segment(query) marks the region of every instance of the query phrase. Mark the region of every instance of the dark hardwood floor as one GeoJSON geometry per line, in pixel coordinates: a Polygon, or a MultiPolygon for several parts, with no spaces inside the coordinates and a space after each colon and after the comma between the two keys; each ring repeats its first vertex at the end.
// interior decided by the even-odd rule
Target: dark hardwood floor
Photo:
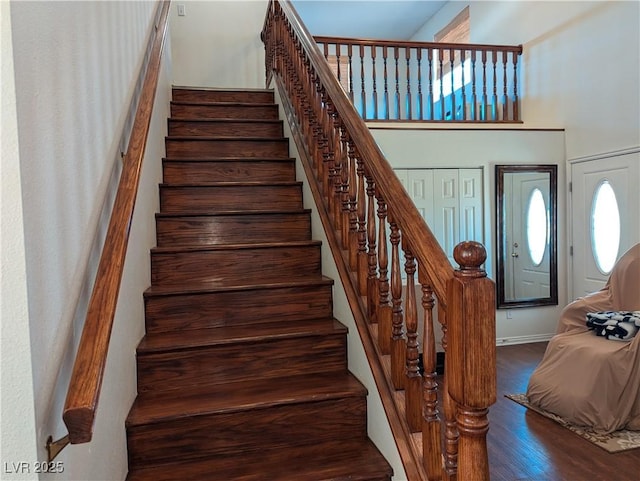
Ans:
{"type": "Polygon", "coordinates": [[[640,449],[611,454],[578,436],[554,422],[506,398],[504,394],[525,392],[530,375],[542,358],[547,343],[534,343],[518,345],[497,347],[498,400],[490,410],[490,428],[488,436],[489,455],[492,481],[640,481],[640,449]]]}

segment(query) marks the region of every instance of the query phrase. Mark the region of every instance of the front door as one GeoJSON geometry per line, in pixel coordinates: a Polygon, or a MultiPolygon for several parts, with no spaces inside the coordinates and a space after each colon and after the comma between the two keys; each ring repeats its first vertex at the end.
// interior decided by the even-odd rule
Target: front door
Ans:
{"type": "Polygon", "coordinates": [[[573,242],[572,275],[572,293],[574,299],[599,290],[606,284],[613,262],[634,244],[640,241],[640,153],[636,152],[613,157],[571,164],[572,190],[572,238],[573,242]]]}

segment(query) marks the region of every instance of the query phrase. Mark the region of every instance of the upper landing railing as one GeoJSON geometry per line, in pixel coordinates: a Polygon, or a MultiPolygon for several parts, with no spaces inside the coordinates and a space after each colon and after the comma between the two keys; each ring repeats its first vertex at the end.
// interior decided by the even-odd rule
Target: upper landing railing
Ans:
{"type": "Polygon", "coordinates": [[[313,37],[363,119],[367,121],[386,120],[463,122],[520,122],[518,87],[519,58],[522,53],[522,46],[435,43],[326,37],[313,37]]]}

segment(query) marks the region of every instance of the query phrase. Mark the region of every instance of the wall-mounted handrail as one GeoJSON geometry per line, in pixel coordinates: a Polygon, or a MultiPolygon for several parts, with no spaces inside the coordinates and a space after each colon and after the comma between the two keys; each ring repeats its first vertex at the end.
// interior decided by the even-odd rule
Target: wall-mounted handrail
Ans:
{"type": "Polygon", "coordinates": [[[463,242],[455,248],[454,257],[461,267],[455,270],[381,151],[314,39],[309,33],[288,0],[271,0],[261,36],[264,43],[267,82],[274,79],[281,96],[340,275],[408,477],[412,480],[433,479],[484,481],[490,479],[486,442],[488,407],[495,402],[495,286],[481,267],[486,259],[486,251],[479,243],[463,242]],[[444,330],[442,344],[446,354],[444,386],[439,392],[435,369],[435,340],[432,320],[436,318],[444,330]],[[419,373],[418,305],[423,311],[424,333],[422,340],[424,371],[419,373]],[[421,432],[424,452],[416,453],[410,437],[413,432],[421,432]],[[405,407],[397,407],[395,390],[405,390],[405,407]],[[389,356],[390,369],[384,368],[383,356],[389,356]],[[404,273],[400,261],[401,251],[404,255],[404,273]]]}
{"type": "Polygon", "coordinates": [[[520,122],[518,79],[519,60],[523,50],[521,46],[382,40],[316,36],[315,41],[320,45],[324,55],[333,67],[335,73],[362,117],[367,121],[386,120],[445,122],[520,122]]]}
{"type": "Polygon", "coordinates": [[[153,43],[128,146],[123,161],[123,167],[100,259],[87,314],[77,352],[65,403],[63,417],[69,433],[69,441],[73,444],[89,442],[92,438],[94,421],[97,409],[121,280],[142,165],[159,75],[161,59],[167,30],[170,1],[163,1],[159,6],[161,11],[158,23],[155,27],[153,43]]]}

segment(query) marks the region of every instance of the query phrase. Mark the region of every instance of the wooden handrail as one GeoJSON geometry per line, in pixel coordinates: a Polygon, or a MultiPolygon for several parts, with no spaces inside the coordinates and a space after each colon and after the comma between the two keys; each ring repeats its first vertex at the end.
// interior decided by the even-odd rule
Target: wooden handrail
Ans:
{"type": "Polygon", "coordinates": [[[159,75],[161,58],[167,29],[170,1],[163,1],[159,6],[161,11],[158,24],[155,28],[153,43],[128,147],[123,160],[123,168],[111,215],[82,334],[77,352],[65,403],[63,417],[69,433],[69,441],[73,444],[89,442],[92,438],[94,421],[99,398],[124,264],[130,230],[152,112],[159,75]]]}
{"type": "Polygon", "coordinates": [[[354,45],[375,46],[382,46],[402,48],[422,48],[441,49],[445,50],[452,49],[459,49],[483,51],[501,51],[514,52],[522,55],[523,49],[522,45],[515,46],[509,45],[476,44],[456,43],[433,42],[375,39],[368,39],[344,37],[318,36],[313,36],[314,40],[318,43],[322,44],[326,43],[331,44],[354,45]]]}
{"type": "Polygon", "coordinates": [[[407,475],[409,480],[485,481],[490,478],[486,442],[488,408],[496,399],[495,346],[495,286],[481,267],[486,259],[485,247],[475,242],[461,242],[454,251],[454,257],[460,268],[455,270],[386,159],[320,50],[288,0],[271,0],[261,35],[266,51],[265,60],[267,83],[273,78],[278,89],[349,303],[407,475]],[[443,329],[442,345],[446,354],[444,385],[439,390],[435,364],[436,355],[433,324],[436,301],[438,321],[443,329]],[[419,372],[418,303],[423,309],[423,372],[419,372]],[[417,454],[411,433],[421,432],[424,451],[417,454]],[[404,406],[398,406],[394,391],[404,390],[404,406]],[[423,293],[419,301],[415,294],[419,287],[423,293]],[[402,272],[401,251],[405,260],[402,272]]]}
{"type": "Polygon", "coordinates": [[[523,50],[523,46],[385,40],[319,36],[314,36],[315,41],[320,45],[327,60],[331,62],[336,74],[364,119],[368,121],[387,120],[445,122],[520,122],[518,81],[519,59],[523,50]]]}

